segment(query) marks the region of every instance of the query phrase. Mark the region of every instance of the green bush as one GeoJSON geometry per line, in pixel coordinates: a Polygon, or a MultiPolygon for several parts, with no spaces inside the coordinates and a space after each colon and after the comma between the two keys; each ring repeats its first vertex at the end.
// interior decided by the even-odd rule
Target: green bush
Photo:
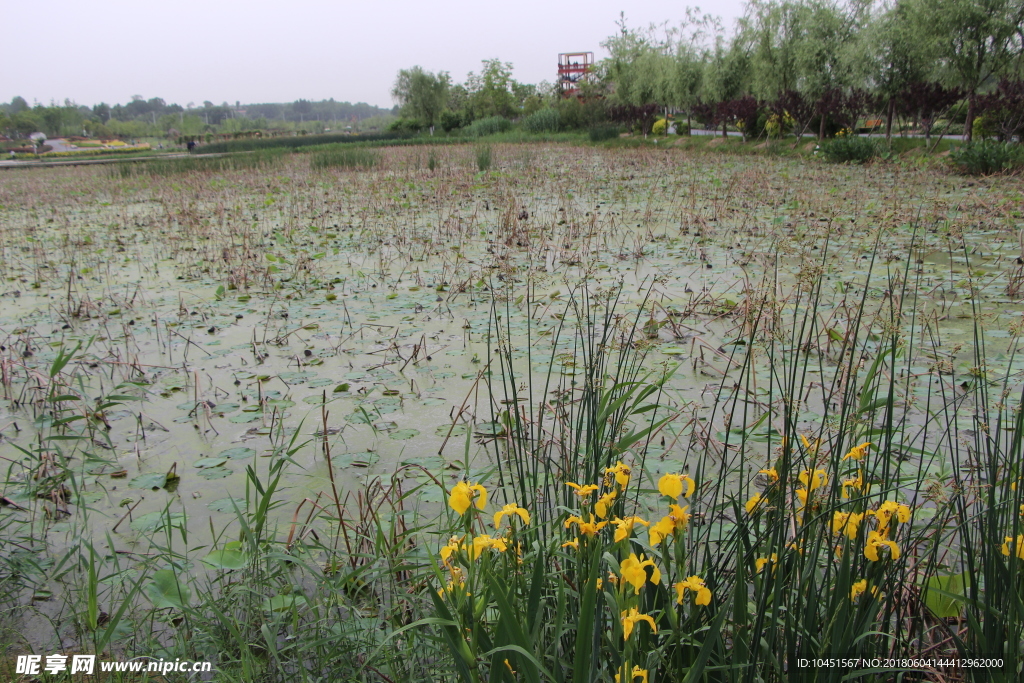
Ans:
{"type": "Polygon", "coordinates": [[[416,119],[410,118],[399,118],[388,125],[388,131],[403,133],[416,133],[422,130],[424,127],[423,123],[416,119]]]}
{"type": "Polygon", "coordinates": [[[508,131],[512,128],[512,122],[505,118],[500,116],[493,116],[475,121],[466,128],[466,133],[472,137],[480,137],[508,131]]]}
{"type": "Polygon", "coordinates": [[[310,164],[313,170],[323,170],[329,168],[343,168],[361,170],[366,170],[374,167],[378,161],[378,152],[362,147],[349,147],[340,146],[317,151],[312,154],[310,164]]]}
{"type": "Polygon", "coordinates": [[[665,135],[667,130],[668,125],[666,119],[659,119],[652,125],[651,133],[658,136],[665,135]]]}
{"type": "Polygon", "coordinates": [[[447,133],[462,127],[463,121],[459,113],[449,110],[445,110],[440,117],[440,125],[443,131],[447,133]]]}
{"type": "Polygon", "coordinates": [[[522,124],[523,129],[531,133],[557,132],[561,126],[561,116],[558,110],[553,108],[547,108],[541,109],[523,119],[522,124]]]}
{"type": "Polygon", "coordinates": [[[877,148],[874,140],[853,135],[839,136],[820,145],[819,151],[823,158],[832,163],[863,163],[874,157],[877,153],[877,148]]]}
{"type": "Polygon", "coordinates": [[[619,135],[619,127],[614,125],[604,125],[600,126],[593,126],[588,131],[589,140],[593,142],[598,142],[617,138],[619,135]]]}
{"type": "Polygon", "coordinates": [[[950,151],[950,161],[959,172],[968,175],[989,175],[1006,171],[1010,171],[1024,167],[1024,148],[1018,144],[989,141],[976,141],[967,143],[950,151]]]}

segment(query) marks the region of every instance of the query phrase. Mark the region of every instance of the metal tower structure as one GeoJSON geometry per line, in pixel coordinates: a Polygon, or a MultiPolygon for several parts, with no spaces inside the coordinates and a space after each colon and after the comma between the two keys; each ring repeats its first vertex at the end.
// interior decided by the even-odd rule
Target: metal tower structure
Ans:
{"type": "Polygon", "coordinates": [[[573,53],[561,53],[558,57],[558,74],[557,85],[563,97],[578,95],[579,83],[588,79],[594,64],[594,56],[592,52],[575,52],[573,53]]]}

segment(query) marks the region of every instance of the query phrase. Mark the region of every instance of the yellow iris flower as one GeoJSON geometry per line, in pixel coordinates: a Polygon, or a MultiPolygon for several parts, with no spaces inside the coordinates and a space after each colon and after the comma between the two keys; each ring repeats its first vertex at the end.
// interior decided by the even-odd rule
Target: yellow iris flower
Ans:
{"type": "Polygon", "coordinates": [[[605,469],[605,484],[610,487],[612,477],[621,488],[625,488],[628,485],[631,473],[631,468],[627,465],[625,465],[619,460],[616,465],[605,469]]]}
{"type": "Polygon", "coordinates": [[[888,539],[882,534],[874,530],[869,532],[866,542],[864,552],[866,558],[874,562],[879,561],[879,549],[887,546],[890,550],[890,556],[894,561],[900,557],[900,550],[897,544],[893,541],[888,539]]]}
{"type": "Polygon", "coordinates": [[[870,492],[871,484],[865,481],[863,471],[859,471],[856,478],[844,480],[842,484],[842,491],[841,496],[844,500],[850,497],[850,492],[848,489],[856,490],[866,494],[870,492]]]}
{"type": "Polygon", "coordinates": [[[695,605],[709,605],[712,597],[711,591],[705,585],[704,580],[697,576],[692,576],[687,579],[675,584],[677,595],[677,603],[681,605],[684,599],[686,590],[690,590],[696,593],[695,605]]]}
{"type": "Polygon", "coordinates": [[[748,515],[753,514],[767,499],[759,493],[754,493],[751,497],[745,504],[745,508],[748,515]]]}
{"type": "Polygon", "coordinates": [[[450,493],[449,504],[459,515],[464,515],[467,510],[475,503],[478,509],[483,510],[486,505],[487,493],[486,489],[480,484],[470,484],[462,480],[454,486],[450,493]]]}
{"type": "MultiPolygon", "coordinates": [[[[634,683],[638,677],[641,679],[642,683],[648,683],[648,670],[642,669],[637,665],[633,665],[631,673],[628,676],[626,683],[634,683]]],[[[620,673],[616,673],[614,677],[615,683],[620,683],[620,673]]],[[[625,665],[622,670],[625,671],[625,665]]]]}
{"type": "Polygon", "coordinates": [[[636,608],[630,608],[630,610],[621,612],[621,619],[623,627],[624,636],[624,640],[628,640],[635,626],[639,622],[644,621],[648,622],[654,633],[657,633],[657,628],[652,616],[645,614],[640,614],[636,608]]]}
{"type": "Polygon", "coordinates": [[[826,485],[828,481],[827,472],[822,469],[809,469],[801,472],[799,476],[799,481],[811,491],[826,485]]]}
{"type": "Polygon", "coordinates": [[[843,458],[843,460],[849,459],[853,459],[858,461],[862,460],[866,457],[868,449],[872,444],[871,442],[865,442],[852,448],[843,458]]]}
{"type": "Polygon", "coordinates": [[[588,498],[590,494],[598,490],[598,486],[594,484],[580,485],[573,482],[566,482],[566,485],[574,489],[574,493],[582,500],[588,498]]]}
{"type": "Polygon", "coordinates": [[[659,492],[663,495],[675,499],[682,495],[689,498],[693,493],[695,489],[695,481],[689,476],[685,474],[670,474],[666,473],[660,479],[658,483],[659,492]]]}
{"type": "Polygon", "coordinates": [[[777,470],[774,468],[770,468],[768,469],[762,469],[758,471],[758,474],[763,474],[767,476],[771,484],[779,480],[779,476],[777,470]]]}
{"type": "Polygon", "coordinates": [[[832,533],[836,535],[843,533],[851,540],[856,538],[860,525],[865,517],[865,513],[854,513],[834,512],[832,522],[832,533]]]}
{"type": "Polygon", "coordinates": [[[636,554],[632,554],[620,564],[620,576],[634,587],[635,594],[639,594],[641,589],[648,579],[645,567],[651,566],[652,570],[650,582],[655,585],[659,584],[661,579],[661,574],[659,569],[656,565],[653,560],[647,559],[642,555],[638,558],[636,554]]]}
{"type": "Polygon", "coordinates": [[[877,510],[870,512],[876,519],[878,523],[878,530],[884,534],[888,531],[893,515],[901,524],[909,521],[911,517],[911,510],[909,506],[893,501],[885,501],[879,505],[877,510]]]}
{"type": "Polygon", "coordinates": [[[530,516],[528,511],[513,503],[506,505],[500,510],[494,514],[494,528],[500,528],[501,519],[505,516],[517,515],[525,525],[530,525],[530,516]]]}
{"type": "Polygon", "coordinates": [[[631,516],[624,519],[613,519],[612,523],[616,528],[614,535],[614,541],[617,542],[624,540],[629,536],[633,528],[636,524],[640,524],[644,526],[650,526],[648,522],[636,516],[631,516]]]}
{"type": "Polygon", "coordinates": [[[672,503],[670,506],[670,514],[664,517],[657,523],[651,526],[649,532],[649,541],[652,546],[657,546],[667,537],[675,534],[676,531],[684,529],[688,524],[690,517],[687,506],[681,507],[672,503]]]}
{"type": "Polygon", "coordinates": [[[484,550],[494,549],[504,553],[507,549],[507,544],[502,538],[492,538],[489,534],[475,536],[469,549],[468,548],[469,559],[474,560],[481,556],[484,550]]]}
{"type": "Polygon", "coordinates": [[[755,568],[757,573],[760,573],[766,564],[770,561],[773,565],[776,565],[778,561],[778,557],[777,553],[772,553],[770,559],[762,557],[755,559],[755,568]]]}
{"type": "Polygon", "coordinates": [[[1013,537],[1006,536],[1003,544],[1002,545],[1002,553],[1005,556],[1011,556],[1010,544],[1013,542],[1016,558],[1024,560],[1024,535],[1018,535],[1015,541],[1013,537]]]}
{"type": "Polygon", "coordinates": [[[616,498],[617,494],[613,491],[609,491],[601,496],[595,503],[595,511],[599,519],[603,519],[607,517],[616,498]]]}
{"type": "Polygon", "coordinates": [[[593,537],[609,523],[606,521],[596,522],[593,515],[590,515],[590,520],[588,523],[578,516],[571,516],[567,518],[564,524],[565,528],[568,528],[574,524],[577,525],[579,533],[584,535],[593,537]]]}

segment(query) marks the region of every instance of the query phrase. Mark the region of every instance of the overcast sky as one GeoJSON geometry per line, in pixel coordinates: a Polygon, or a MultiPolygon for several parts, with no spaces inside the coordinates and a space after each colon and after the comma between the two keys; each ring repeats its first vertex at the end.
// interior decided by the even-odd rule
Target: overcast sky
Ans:
{"type": "MultiPolygon", "coordinates": [[[[430,71],[447,70],[455,82],[462,82],[469,71],[479,71],[481,59],[495,58],[514,63],[514,77],[521,82],[554,81],[558,52],[593,51],[601,59],[600,43],[615,32],[620,12],[625,10],[628,25],[635,28],[668,21],[677,25],[684,17],[685,4],[651,2],[626,4],[623,0],[523,0],[501,3],[480,0],[353,2],[349,0],[300,0],[292,4],[276,1],[178,0],[170,3],[112,0],[98,4],[67,0],[52,0],[44,4],[6,3],[0,49],[0,101],[21,95],[31,104],[71,99],[79,104],[126,103],[134,95],[163,98],[169,103],[200,104],[205,100],[251,103],[333,99],[392,107],[390,90],[399,69],[419,65],[430,71]]],[[[729,29],[742,11],[742,0],[722,0],[702,6],[703,11],[721,16],[729,29]]]]}

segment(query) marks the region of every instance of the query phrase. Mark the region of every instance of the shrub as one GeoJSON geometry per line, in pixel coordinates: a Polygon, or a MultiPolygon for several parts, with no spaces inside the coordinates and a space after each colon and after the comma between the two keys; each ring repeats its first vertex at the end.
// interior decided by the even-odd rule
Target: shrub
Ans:
{"type": "Polygon", "coordinates": [[[1024,148],[1017,144],[988,141],[969,142],[952,150],[950,154],[950,161],[959,172],[969,175],[989,175],[1006,171],[1010,171],[1024,167],[1024,148]]]}
{"type": "Polygon", "coordinates": [[[668,124],[666,119],[658,119],[653,125],[651,131],[653,135],[661,136],[666,134],[668,124]]]}
{"type": "Polygon", "coordinates": [[[440,116],[440,125],[443,131],[447,133],[459,128],[463,126],[463,120],[459,113],[449,110],[445,110],[440,116]]]}
{"type": "Polygon", "coordinates": [[[561,126],[561,116],[558,110],[550,107],[536,111],[523,119],[522,124],[524,130],[531,133],[557,132],[561,126]]]}
{"type": "Polygon", "coordinates": [[[993,137],[995,132],[989,119],[984,116],[977,116],[972,123],[972,139],[980,141],[993,137]]]}
{"type": "Polygon", "coordinates": [[[876,141],[856,136],[843,135],[823,143],[819,150],[823,158],[830,162],[837,163],[862,163],[868,161],[877,154],[876,141]]]}
{"type": "Polygon", "coordinates": [[[410,118],[398,118],[389,125],[387,130],[392,132],[407,133],[416,133],[423,129],[423,124],[419,120],[410,118]]]}
{"type": "Polygon", "coordinates": [[[619,127],[614,125],[605,125],[601,126],[593,126],[588,131],[588,136],[591,142],[598,142],[616,138],[619,136],[619,127]]]}
{"type": "Polygon", "coordinates": [[[493,116],[475,121],[466,128],[466,133],[472,137],[480,137],[505,132],[511,129],[512,125],[511,121],[501,116],[493,116]]]}

